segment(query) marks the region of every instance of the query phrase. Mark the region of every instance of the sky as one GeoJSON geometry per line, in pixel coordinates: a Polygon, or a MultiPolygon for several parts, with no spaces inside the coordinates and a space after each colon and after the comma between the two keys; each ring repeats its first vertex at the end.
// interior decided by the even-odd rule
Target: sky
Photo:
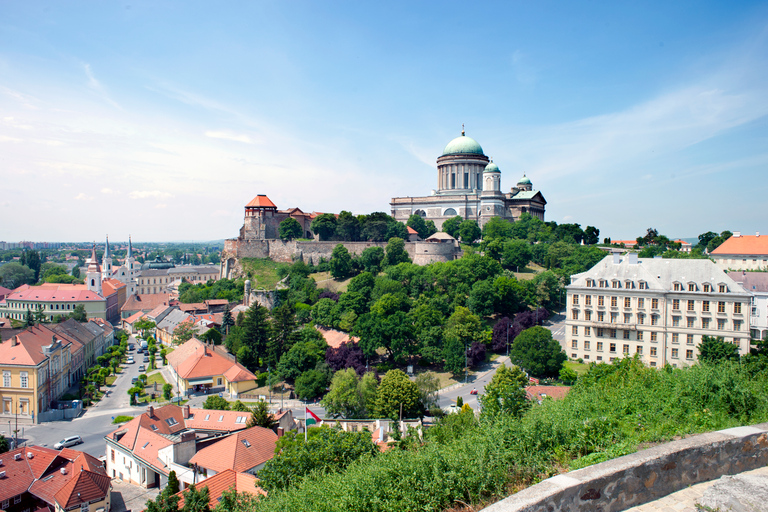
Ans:
{"type": "Polygon", "coordinates": [[[724,230],[768,233],[768,2],[655,1],[349,2],[322,1],[226,2],[161,1],[81,2],[0,0],[0,240],[9,241],[127,241],[212,240],[237,237],[246,203],[264,193],[280,208],[298,207],[307,212],[388,212],[391,197],[428,195],[437,186],[436,159],[464,126],[502,170],[502,190],[508,191],[525,173],[547,200],[546,219],[599,227],[602,238],[633,239],[652,227],[671,238],[724,230]]]}

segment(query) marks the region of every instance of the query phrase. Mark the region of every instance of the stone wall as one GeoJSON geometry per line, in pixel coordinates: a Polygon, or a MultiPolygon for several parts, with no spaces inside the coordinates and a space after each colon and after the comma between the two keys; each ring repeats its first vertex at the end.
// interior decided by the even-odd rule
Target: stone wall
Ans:
{"type": "Polygon", "coordinates": [[[592,466],[550,478],[483,509],[484,512],[578,511],[620,511],[658,499],[697,483],[762,467],[768,464],[768,422],[758,425],[733,428],[700,435],[658,446],[592,466]]]}

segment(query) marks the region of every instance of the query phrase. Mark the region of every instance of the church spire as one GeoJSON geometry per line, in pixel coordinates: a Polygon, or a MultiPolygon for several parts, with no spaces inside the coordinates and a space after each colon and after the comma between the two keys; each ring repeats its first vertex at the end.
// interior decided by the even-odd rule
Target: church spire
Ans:
{"type": "Polygon", "coordinates": [[[105,249],[104,258],[110,258],[110,253],[109,246],[108,235],[106,235],[105,249]]]}
{"type": "Polygon", "coordinates": [[[127,259],[133,258],[132,257],[132,248],[131,241],[131,237],[129,234],[129,241],[127,253],[127,259]]]}

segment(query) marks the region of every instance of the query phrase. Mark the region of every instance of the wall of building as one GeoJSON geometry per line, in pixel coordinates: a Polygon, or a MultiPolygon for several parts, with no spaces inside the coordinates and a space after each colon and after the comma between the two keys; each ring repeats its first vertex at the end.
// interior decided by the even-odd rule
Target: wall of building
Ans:
{"type": "Polygon", "coordinates": [[[725,271],[734,270],[745,270],[747,271],[764,270],[768,269],[768,255],[719,255],[713,254],[711,257],[719,267],[725,271]]]}

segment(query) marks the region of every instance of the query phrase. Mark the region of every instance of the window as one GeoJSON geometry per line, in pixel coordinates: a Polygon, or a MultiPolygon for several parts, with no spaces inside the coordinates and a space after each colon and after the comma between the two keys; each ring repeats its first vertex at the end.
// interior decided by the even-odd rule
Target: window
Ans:
{"type": "Polygon", "coordinates": [[[615,329],[610,329],[609,334],[611,338],[616,338],[617,332],[617,330],[615,329]]]}
{"type": "Polygon", "coordinates": [[[632,281],[626,281],[625,284],[625,288],[629,289],[633,289],[634,287],[634,285],[632,281]]]}
{"type": "Polygon", "coordinates": [[[612,288],[620,288],[620,283],[618,281],[614,280],[613,282],[612,280],[612,288]]]}
{"type": "Polygon", "coordinates": [[[602,356],[597,356],[597,358],[595,358],[599,361],[602,361],[602,356]]]}
{"type": "Polygon", "coordinates": [[[251,446],[250,442],[246,439],[242,439],[242,443],[243,443],[246,448],[247,446],[247,448],[251,446]]]}
{"type": "Polygon", "coordinates": [[[725,302],[723,301],[719,301],[718,304],[718,313],[725,313],[725,302]]]}
{"type": "Polygon", "coordinates": [[[722,284],[720,284],[719,287],[719,293],[725,293],[727,292],[727,288],[726,285],[722,284]]]}
{"type": "Polygon", "coordinates": [[[588,360],[590,358],[589,354],[585,354],[583,358],[586,360],[588,360]]]}
{"type": "Polygon", "coordinates": [[[644,308],[644,298],[638,298],[637,301],[637,307],[640,308],[644,308]]]}
{"type": "Polygon", "coordinates": [[[742,304],[739,302],[735,302],[734,305],[734,313],[736,314],[740,314],[742,311],[742,304]]]}
{"type": "Polygon", "coordinates": [[[611,299],[611,307],[617,307],[617,298],[616,296],[612,296],[611,299]]]}
{"type": "Polygon", "coordinates": [[[572,326],[572,334],[574,335],[578,335],[578,326],[572,326]]]}
{"type": "Polygon", "coordinates": [[[585,295],[585,304],[586,306],[590,306],[591,304],[591,295],[585,295]]]}
{"type": "Polygon", "coordinates": [[[623,316],[624,323],[631,323],[631,314],[627,313],[626,312],[623,316]]]}
{"type": "Polygon", "coordinates": [[[636,353],[640,355],[644,354],[643,353],[643,347],[639,345],[636,348],[636,353]]]}
{"type": "Polygon", "coordinates": [[[603,342],[597,342],[597,351],[603,352],[603,342]]]}
{"type": "Polygon", "coordinates": [[[655,299],[655,298],[651,300],[651,308],[654,309],[658,309],[658,299],[655,299]]]}
{"type": "Polygon", "coordinates": [[[604,329],[602,328],[597,328],[597,333],[596,331],[597,337],[604,337],[604,329]]]}
{"type": "Polygon", "coordinates": [[[637,316],[638,320],[638,324],[644,324],[645,315],[641,313],[640,312],[637,316]]]}
{"type": "Polygon", "coordinates": [[[21,383],[21,388],[28,388],[28,372],[22,372],[20,373],[21,383]]]}
{"type": "Polygon", "coordinates": [[[643,331],[637,331],[636,335],[636,339],[638,340],[642,340],[643,338],[643,331]]]}
{"type": "Polygon", "coordinates": [[[706,283],[703,286],[703,291],[706,292],[711,292],[712,290],[712,288],[710,284],[706,283]]]}
{"type": "Polygon", "coordinates": [[[594,281],[591,279],[587,279],[586,283],[587,287],[594,287],[594,281]]]}
{"type": "Polygon", "coordinates": [[[604,296],[598,296],[598,306],[604,306],[604,296]]]}
{"type": "Polygon", "coordinates": [[[695,318],[691,317],[687,317],[687,327],[690,328],[694,328],[695,326],[695,318]]]}
{"type": "Polygon", "coordinates": [[[639,289],[643,290],[646,289],[647,289],[647,283],[644,281],[640,281],[639,284],[639,289]]]}
{"type": "Polygon", "coordinates": [[[206,421],[208,421],[210,418],[210,414],[206,414],[205,418],[203,419],[206,421]]]}
{"type": "Polygon", "coordinates": [[[110,450],[111,454],[111,461],[114,462],[115,462],[115,450],[113,449],[110,450]]]}
{"type": "Polygon", "coordinates": [[[631,306],[631,298],[627,297],[625,297],[624,302],[624,307],[626,308],[630,308],[631,306]]]}
{"type": "Polygon", "coordinates": [[[11,387],[11,372],[9,371],[4,371],[3,374],[3,386],[6,387],[11,387]]]}
{"type": "Polygon", "coordinates": [[[617,323],[618,317],[618,313],[611,313],[611,323],[617,323]]]}
{"type": "Polygon", "coordinates": [[[717,322],[717,330],[725,330],[725,326],[726,322],[724,319],[718,319],[717,322]]]}
{"type": "Polygon", "coordinates": [[[218,422],[222,422],[224,418],[224,415],[220,415],[218,421],[218,422]]]}
{"type": "Polygon", "coordinates": [[[671,357],[676,359],[677,358],[679,357],[679,350],[675,348],[674,347],[671,351],[671,357]]]}
{"type": "Polygon", "coordinates": [[[650,350],[650,354],[652,357],[656,357],[657,355],[657,348],[655,347],[651,347],[650,350]]]}
{"type": "Polygon", "coordinates": [[[694,343],[694,337],[692,334],[688,334],[686,337],[686,341],[687,345],[693,345],[694,343]]]}
{"type": "Polygon", "coordinates": [[[679,342],[679,334],[677,333],[673,333],[672,336],[672,343],[674,344],[678,344],[679,342]]]}
{"type": "Polygon", "coordinates": [[[630,349],[629,345],[625,345],[627,344],[623,345],[623,354],[628,355],[629,353],[629,349],[630,349]]]}
{"type": "Polygon", "coordinates": [[[599,322],[603,322],[604,320],[604,313],[601,311],[599,311],[597,315],[598,315],[597,321],[599,322]]]}
{"type": "Polygon", "coordinates": [[[245,424],[247,421],[248,416],[238,416],[236,419],[236,423],[239,424],[245,424]]]}
{"type": "Polygon", "coordinates": [[[674,291],[682,291],[682,285],[679,283],[674,283],[674,291]]]}
{"type": "Polygon", "coordinates": [[[694,300],[688,300],[687,303],[687,310],[690,311],[694,311],[694,300]]]}
{"type": "Polygon", "coordinates": [[[709,329],[710,327],[710,319],[708,318],[702,318],[702,328],[705,329],[709,329]]]}
{"type": "Polygon", "coordinates": [[[173,418],[169,418],[165,420],[166,422],[169,426],[173,426],[177,424],[177,421],[173,418]]]}
{"type": "Polygon", "coordinates": [[[3,509],[7,509],[9,506],[9,500],[6,500],[2,502],[2,507],[3,509]]]}
{"type": "Polygon", "coordinates": [[[659,315],[654,315],[656,314],[652,315],[651,316],[651,325],[657,325],[658,323],[659,315]]]}
{"type": "Polygon", "coordinates": [[[572,340],[572,349],[578,349],[578,341],[576,340],[572,340]]]}
{"type": "Polygon", "coordinates": [[[655,367],[657,366],[656,361],[651,361],[650,364],[651,367],[655,367]]]}
{"type": "Polygon", "coordinates": [[[584,330],[585,331],[584,333],[586,336],[590,336],[591,334],[591,327],[587,326],[586,326],[584,330]]]}
{"type": "Polygon", "coordinates": [[[590,343],[589,341],[585,341],[584,344],[584,350],[590,350],[590,343]]]}
{"type": "Polygon", "coordinates": [[[591,316],[592,312],[591,310],[586,310],[585,313],[585,320],[589,321],[591,320],[591,316]]]}
{"type": "Polygon", "coordinates": [[[628,330],[624,330],[623,333],[623,338],[626,339],[630,339],[630,331],[628,330]]]}
{"type": "Polygon", "coordinates": [[[675,310],[679,310],[680,308],[680,300],[678,299],[674,299],[673,302],[672,309],[675,310]]]}
{"type": "Polygon", "coordinates": [[[696,285],[693,283],[689,283],[688,287],[688,291],[692,291],[690,292],[696,291],[696,285]]]}
{"type": "Polygon", "coordinates": [[[574,320],[578,320],[579,313],[578,310],[573,310],[572,313],[572,319],[574,320]]]}
{"type": "Polygon", "coordinates": [[[651,331],[651,342],[656,342],[657,340],[657,332],[653,331],[652,333],[651,331]]]}
{"type": "Polygon", "coordinates": [[[609,351],[612,353],[615,353],[616,351],[616,344],[614,343],[610,343],[609,347],[609,351]]]}
{"type": "Polygon", "coordinates": [[[705,312],[709,312],[709,301],[702,301],[702,311],[705,312]]]}
{"type": "Polygon", "coordinates": [[[573,305],[579,305],[579,296],[577,295],[573,295],[572,302],[573,305]]]}
{"type": "Polygon", "coordinates": [[[693,350],[686,350],[686,359],[693,359],[693,350]]]}
{"type": "Polygon", "coordinates": [[[13,501],[15,505],[21,502],[22,496],[20,495],[16,495],[18,496],[15,496],[13,501]]]}
{"type": "Polygon", "coordinates": [[[575,353],[572,353],[572,354],[571,358],[573,359],[577,359],[578,357],[579,356],[575,353]]]}
{"type": "Polygon", "coordinates": [[[679,327],[680,325],[680,321],[681,317],[677,316],[673,316],[672,319],[672,323],[673,327],[679,327]]]}
{"type": "MultiPolygon", "coordinates": [[[[734,331],[739,331],[741,330],[742,322],[741,320],[734,320],[733,323],[734,327],[734,331]]],[[[24,387],[23,385],[22,387],[24,387]]]]}

